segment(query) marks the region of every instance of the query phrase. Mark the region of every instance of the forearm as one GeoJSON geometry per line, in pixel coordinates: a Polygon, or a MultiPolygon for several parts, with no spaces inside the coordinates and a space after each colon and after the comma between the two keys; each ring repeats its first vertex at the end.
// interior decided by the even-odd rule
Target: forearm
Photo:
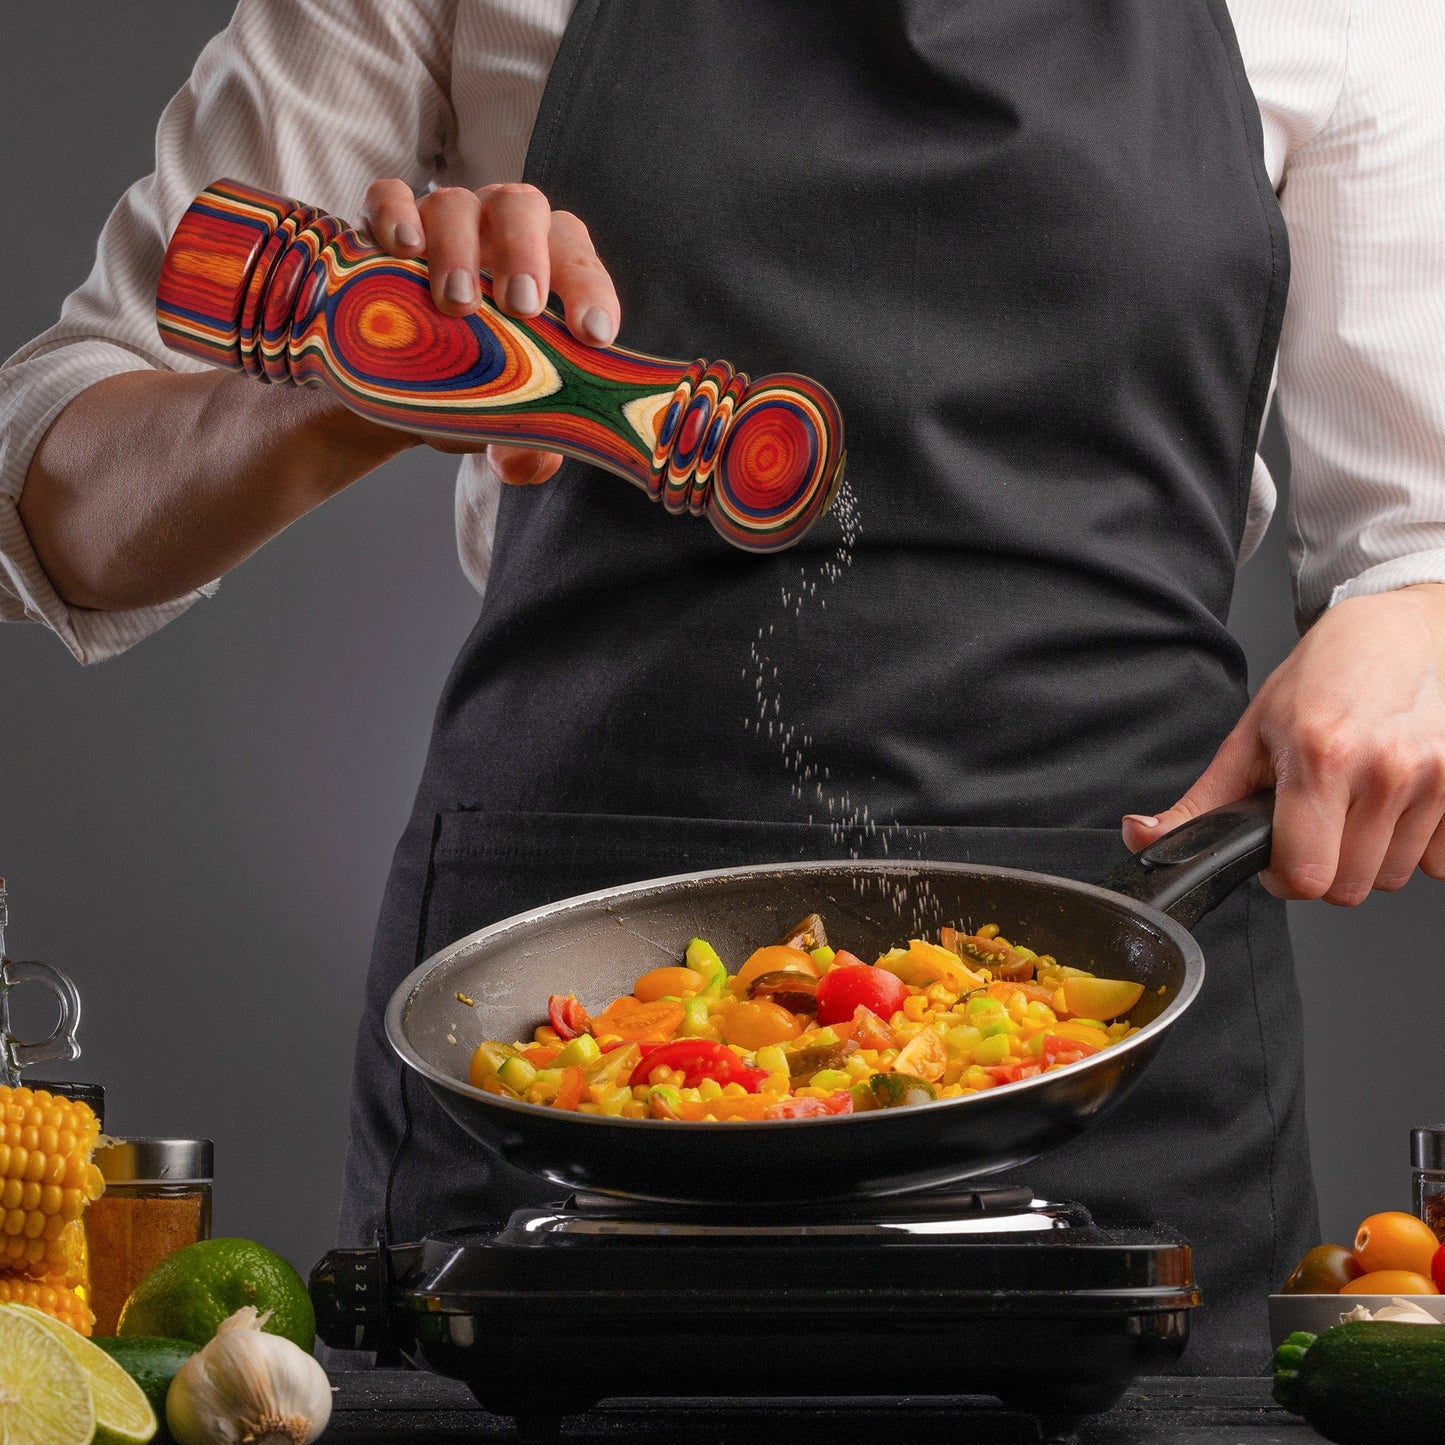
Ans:
{"type": "Polygon", "coordinates": [[[372,425],[344,409],[330,393],[318,388],[266,387],[227,372],[177,373],[152,371],[115,375],[81,392],[60,412],[33,456],[19,504],[20,517],[55,591],[71,606],[109,610],[149,606],[179,597],[228,571],[307,511],[417,441],[413,436],[372,425]]]}

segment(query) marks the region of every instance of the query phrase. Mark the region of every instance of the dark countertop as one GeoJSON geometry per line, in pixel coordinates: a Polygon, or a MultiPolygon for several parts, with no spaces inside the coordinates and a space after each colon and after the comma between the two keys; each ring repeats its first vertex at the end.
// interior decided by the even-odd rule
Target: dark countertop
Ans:
{"type": "MultiPolygon", "coordinates": [[[[569,1443],[634,1441],[662,1445],[832,1445],[871,1440],[894,1445],[1017,1445],[1041,1439],[1030,1417],[1003,1410],[987,1400],[950,1400],[918,1396],[865,1402],[778,1400],[705,1400],[686,1403],[622,1400],[565,1420],[561,1439],[569,1443]]],[[[1085,1419],[1076,1437],[1078,1445],[1319,1445],[1322,1437],[1272,1402],[1267,1379],[1153,1377],[1139,1380],[1112,1411],[1085,1419]]],[[[397,1369],[332,1374],[336,1391],[333,1418],[324,1438],[328,1445],[382,1445],[391,1442],[515,1441],[512,1422],[484,1411],[460,1382],[397,1369]]]]}

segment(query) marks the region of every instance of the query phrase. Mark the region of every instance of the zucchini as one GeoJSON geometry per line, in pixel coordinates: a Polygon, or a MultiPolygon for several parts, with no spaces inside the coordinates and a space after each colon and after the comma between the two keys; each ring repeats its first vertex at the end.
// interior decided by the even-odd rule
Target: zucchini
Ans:
{"type": "Polygon", "coordinates": [[[1345,1322],[1316,1337],[1302,1331],[1288,1336],[1274,1355],[1274,1397],[1284,1408],[1300,1416],[1324,1438],[1342,1445],[1438,1445],[1445,1433],[1445,1327],[1363,1320],[1345,1322]]]}
{"type": "Polygon", "coordinates": [[[194,1342],[172,1338],[135,1336],[115,1337],[96,1337],[90,1341],[118,1362],[145,1393],[157,1417],[159,1427],[151,1445],[173,1445],[173,1438],[167,1429],[165,1402],[171,1380],[181,1367],[199,1348],[194,1342]]]}

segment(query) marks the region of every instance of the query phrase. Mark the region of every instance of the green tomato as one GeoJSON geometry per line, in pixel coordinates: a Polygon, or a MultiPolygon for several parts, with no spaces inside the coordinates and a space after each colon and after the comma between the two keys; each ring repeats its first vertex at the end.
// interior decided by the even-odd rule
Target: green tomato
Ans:
{"type": "Polygon", "coordinates": [[[1346,1248],[1335,1244],[1322,1244],[1311,1249],[1301,1260],[1282,1287],[1283,1294],[1336,1294],[1343,1286],[1361,1275],[1363,1271],[1353,1252],[1346,1248]]]}

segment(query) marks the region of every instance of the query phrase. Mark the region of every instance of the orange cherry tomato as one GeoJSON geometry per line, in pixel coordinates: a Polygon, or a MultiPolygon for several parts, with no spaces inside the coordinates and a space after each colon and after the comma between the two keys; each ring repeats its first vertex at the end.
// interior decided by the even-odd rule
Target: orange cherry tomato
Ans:
{"type": "Polygon", "coordinates": [[[817,965],[807,952],[782,945],[771,945],[757,949],[747,960],[736,976],[737,986],[743,991],[756,978],[768,972],[785,970],[805,973],[816,978],[819,972],[817,965]]]}
{"type": "Polygon", "coordinates": [[[1415,1215],[1399,1211],[1388,1211],[1370,1215],[1360,1225],[1354,1240],[1354,1253],[1365,1273],[1384,1271],[1408,1271],[1429,1278],[1431,1261],[1439,1243],[1430,1227],[1415,1215]]]}
{"type": "Polygon", "coordinates": [[[635,997],[644,1002],[655,1002],[669,995],[681,997],[698,992],[705,981],[695,970],[679,966],[669,966],[654,969],[640,976],[635,984],[633,992],[635,997]]]}
{"type": "Polygon", "coordinates": [[[719,1034],[726,1043],[751,1051],[768,1045],[781,1043],[797,1037],[803,1032],[803,1022],[782,1006],[764,998],[737,1003],[720,1011],[715,1017],[715,1023],[719,1034]]]}
{"type": "Polygon", "coordinates": [[[594,1037],[613,1036],[627,1042],[669,1040],[683,1021],[686,1012],[680,1002],[657,1001],[645,1003],[630,997],[614,1001],[600,1014],[593,1016],[591,1026],[594,1037]]]}
{"type": "Polygon", "coordinates": [[[1338,1292],[1343,1295],[1379,1295],[1383,1296],[1436,1294],[1440,1293],[1429,1278],[1416,1272],[1398,1269],[1385,1269],[1366,1273],[1348,1282],[1338,1292]]]}

